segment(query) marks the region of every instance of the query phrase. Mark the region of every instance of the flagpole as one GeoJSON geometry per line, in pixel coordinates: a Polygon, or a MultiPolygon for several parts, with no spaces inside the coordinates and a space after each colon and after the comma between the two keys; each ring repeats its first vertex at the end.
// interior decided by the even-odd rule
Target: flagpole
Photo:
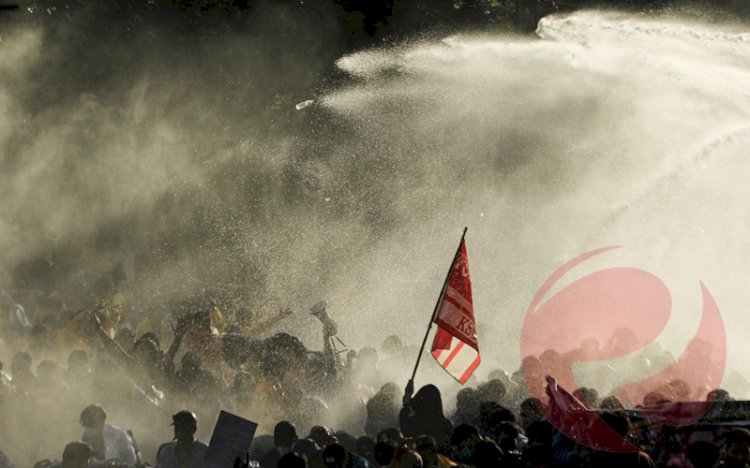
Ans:
{"type": "Polygon", "coordinates": [[[439,296],[430,319],[414,368],[412,375],[407,385],[407,388],[413,388],[413,383],[421,358],[424,349],[439,306],[443,297],[456,259],[464,242],[465,235],[467,231],[468,227],[465,227],[457,249],[451,262],[450,267],[445,279],[439,296]]]}

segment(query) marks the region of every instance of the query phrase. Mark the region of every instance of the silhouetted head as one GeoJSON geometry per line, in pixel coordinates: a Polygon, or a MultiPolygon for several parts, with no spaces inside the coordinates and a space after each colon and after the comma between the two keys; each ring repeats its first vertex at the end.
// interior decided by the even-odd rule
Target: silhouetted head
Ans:
{"type": "Polygon", "coordinates": [[[401,339],[396,335],[391,335],[386,338],[381,346],[381,349],[385,354],[392,355],[399,353],[403,347],[401,339]]]}
{"type": "Polygon", "coordinates": [[[307,438],[298,439],[294,444],[292,451],[299,454],[306,456],[308,459],[316,454],[321,448],[311,439],[307,438]]]}
{"type": "Polygon", "coordinates": [[[104,425],[107,417],[106,413],[102,407],[93,403],[85,408],[80,415],[80,424],[85,428],[101,429],[104,425]]]}
{"type": "Polygon", "coordinates": [[[599,405],[600,409],[611,410],[621,410],[625,409],[625,405],[619,397],[611,395],[602,399],[599,405]]]}
{"type": "Polygon", "coordinates": [[[435,438],[428,435],[419,435],[415,441],[415,446],[425,465],[431,467],[439,464],[437,460],[438,448],[435,438]]]}
{"type": "Polygon", "coordinates": [[[419,389],[419,391],[415,394],[411,400],[410,405],[413,411],[418,414],[429,415],[436,415],[443,416],[443,410],[441,394],[438,388],[432,384],[428,384],[419,389]]]}
{"type": "Polygon", "coordinates": [[[152,366],[156,364],[160,358],[160,350],[156,342],[152,339],[141,337],[134,343],[132,353],[137,363],[143,366],[152,366]]]}
{"type": "Polygon", "coordinates": [[[481,402],[479,412],[480,420],[479,424],[480,428],[486,432],[492,432],[501,422],[508,422],[515,423],[515,415],[507,408],[494,402],[481,402]]]}
{"type": "Polygon", "coordinates": [[[691,443],[686,452],[686,456],[694,468],[710,468],[714,467],[720,456],[720,450],[714,443],[702,440],[691,443]]]}
{"type": "Polygon", "coordinates": [[[338,442],[331,430],[323,426],[317,425],[311,428],[307,437],[313,440],[321,447],[326,447],[337,442],[338,442]]]}
{"type": "Polygon", "coordinates": [[[732,399],[730,396],[728,391],[723,389],[716,389],[709,392],[706,397],[706,401],[731,401],[732,399]]]}
{"type": "Polygon", "coordinates": [[[467,424],[459,424],[454,430],[451,436],[450,441],[451,445],[460,449],[461,447],[472,446],[481,439],[478,429],[475,426],[467,424]]]}
{"type": "Polygon", "coordinates": [[[493,379],[478,386],[477,391],[478,392],[480,401],[493,401],[499,403],[501,402],[506,393],[506,388],[504,383],[498,379],[493,379]]]}
{"type": "Polygon", "coordinates": [[[391,427],[384,429],[377,434],[376,440],[379,442],[387,442],[395,447],[400,443],[403,438],[403,434],[398,428],[394,427],[391,427]]]}
{"type": "Polygon", "coordinates": [[[294,445],[298,438],[296,428],[293,423],[286,421],[282,421],[277,423],[274,429],[274,445],[277,447],[281,447],[290,448],[294,445]]]}
{"type": "Polygon", "coordinates": [[[396,446],[388,442],[382,441],[376,443],[373,449],[373,457],[376,462],[381,465],[386,466],[390,465],[393,459],[396,450],[396,446]]]}
{"type": "Polygon", "coordinates": [[[341,444],[345,448],[347,452],[356,452],[356,438],[348,432],[344,431],[335,431],[334,436],[340,445],[341,444]]]}
{"type": "Polygon", "coordinates": [[[661,404],[670,402],[663,394],[655,391],[647,393],[644,397],[643,402],[644,406],[649,406],[661,404]]]}
{"type": "Polygon", "coordinates": [[[500,422],[494,429],[492,433],[497,444],[503,451],[511,451],[516,450],[520,431],[516,425],[510,422],[500,422]]]}
{"type": "Polygon", "coordinates": [[[87,444],[80,442],[71,442],[65,446],[62,457],[61,468],[89,468],[89,460],[93,453],[91,448],[87,444]]]}
{"type": "Polygon", "coordinates": [[[184,317],[191,325],[197,329],[202,330],[209,330],[211,327],[211,314],[208,308],[201,310],[186,314],[184,317]]]}
{"type": "Polygon", "coordinates": [[[361,368],[368,369],[372,369],[376,367],[378,359],[378,354],[375,348],[367,346],[361,349],[357,355],[358,364],[361,368]]]}
{"type": "Polygon", "coordinates": [[[423,462],[421,455],[417,451],[409,449],[404,449],[401,453],[396,455],[393,465],[394,468],[420,468],[424,467],[423,462]]]}
{"type": "Polygon", "coordinates": [[[538,398],[527,398],[521,402],[519,413],[522,426],[526,427],[535,422],[545,420],[544,414],[542,410],[543,404],[538,398]]]}
{"type": "Polygon", "coordinates": [[[283,377],[287,370],[301,365],[305,363],[307,359],[307,350],[304,345],[297,337],[284,333],[279,333],[264,340],[261,356],[262,369],[266,375],[277,378],[283,377]]]}
{"type": "Polygon", "coordinates": [[[322,454],[324,463],[327,468],[343,468],[346,460],[346,451],[342,445],[338,444],[331,444],[324,449],[322,454]]]}
{"type": "Polygon", "coordinates": [[[382,385],[380,389],[380,393],[382,393],[394,398],[399,396],[400,390],[396,384],[392,382],[389,382],[382,385]]]}
{"type": "Polygon", "coordinates": [[[254,340],[239,334],[225,334],[222,339],[221,348],[222,355],[224,359],[233,369],[237,369],[252,357],[259,359],[262,348],[260,340],[254,340]]]}
{"type": "Polygon", "coordinates": [[[199,356],[195,353],[191,352],[186,352],[181,359],[181,367],[182,371],[189,372],[196,372],[201,366],[201,360],[199,356]]]}
{"type": "Polygon", "coordinates": [[[598,393],[595,389],[587,387],[582,387],[573,391],[573,396],[590,407],[594,407],[598,406],[599,401],[599,397],[598,393]]]}
{"type": "Polygon", "coordinates": [[[359,436],[355,441],[356,452],[360,455],[365,456],[372,453],[375,445],[375,441],[372,437],[368,436],[359,436]]]}
{"type": "Polygon", "coordinates": [[[186,410],[182,410],[172,416],[172,424],[174,427],[174,435],[178,442],[187,442],[192,441],[197,430],[197,418],[193,412],[186,410]]]}

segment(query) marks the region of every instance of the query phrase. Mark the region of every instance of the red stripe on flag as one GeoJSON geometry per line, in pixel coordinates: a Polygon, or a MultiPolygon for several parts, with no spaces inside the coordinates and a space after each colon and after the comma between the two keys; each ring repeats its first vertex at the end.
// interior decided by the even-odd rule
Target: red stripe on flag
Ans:
{"type": "Polygon", "coordinates": [[[463,341],[459,341],[459,343],[456,347],[451,353],[446,360],[442,363],[442,367],[447,368],[452,361],[458,353],[463,347],[465,343],[463,341]]]}
{"type": "Polygon", "coordinates": [[[431,348],[433,356],[444,369],[462,384],[467,380],[480,363],[479,350],[475,329],[476,323],[474,318],[471,286],[465,242],[462,238],[452,264],[432,321],[438,326],[431,348]],[[476,351],[476,358],[469,362],[470,354],[465,353],[476,351]],[[441,362],[444,350],[449,350],[449,355],[441,362]],[[472,349],[463,352],[465,344],[472,349]]]}
{"type": "Polygon", "coordinates": [[[479,353],[474,361],[470,366],[464,373],[459,380],[461,384],[465,383],[476,368],[480,363],[481,359],[479,355],[479,353]]]}
{"type": "Polygon", "coordinates": [[[472,312],[462,305],[455,299],[446,295],[443,299],[444,301],[449,303],[465,314],[471,314],[472,312]]]}

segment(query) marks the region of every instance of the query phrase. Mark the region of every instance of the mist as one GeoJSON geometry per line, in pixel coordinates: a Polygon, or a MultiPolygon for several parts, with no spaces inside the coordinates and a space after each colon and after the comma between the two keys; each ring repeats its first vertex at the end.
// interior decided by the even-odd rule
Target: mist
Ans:
{"type": "MultiPolygon", "coordinates": [[[[372,293],[381,303],[377,317],[387,317],[388,310],[428,310],[460,226],[469,225],[467,241],[475,291],[475,308],[485,371],[495,365],[511,370],[517,367],[519,329],[532,296],[554,269],[579,254],[603,246],[625,246],[590,267],[634,266],[656,274],[669,286],[673,301],[672,318],[660,339],[676,357],[694,334],[700,315],[700,280],[716,296],[729,339],[729,369],[743,371],[743,283],[746,270],[740,260],[746,225],[742,148],[749,138],[747,60],[748,35],[732,25],[721,28],[673,18],[651,19],[601,11],[543,18],[537,31],[540,40],[511,37],[461,35],[386,51],[365,52],[341,58],[337,64],[359,82],[325,96],[325,104],[352,121],[358,132],[353,156],[382,145],[383,159],[399,168],[388,175],[399,228],[388,245],[361,263],[362,282],[397,294],[372,293]]],[[[417,319],[413,333],[418,336],[421,324],[417,319]]]]}
{"type": "MultiPolygon", "coordinates": [[[[673,297],[672,316],[660,340],[677,356],[695,332],[700,315],[700,280],[712,292],[726,325],[729,357],[726,374],[750,372],[742,357],[748,350],[744,335],[749,232],[745,150],[750,142],[750,37],[745,27],[669,17],[651,18],[608,12],[584,12],[543,18],[534,37],[471,33],[399,42],[347,53],[332,15],[310,18],[283,4],[262,3],[252,28],[205,28],[131,16],[108,29],[91,6],[49,19],[0,17],[0,252],[3,289],[68,293],[77,271],[108,271],[122,263],[126,273],[124,287],[133,315],[159,322],[173,300],[232,285],[242,301],[267,318],[286,306],[296,313],[273,330],[297,334],[309,347],[320,349],[319,324],[306,310],[323,298],[348,347],[378,346],[394,332],[409,346],[419,345],[464,225],[473,284],[482,378],[493,369],[517,370],[520,362],[519,337],[526,310],[543,281],[560,265],[583,252],[612,245],[625,246],[592,263],[602,267],[635,265],[663,278],[673,297]],[[298,111],[294,105],[309,99],[314,103],[298,111]]],[[[425,359],[416,384],[433,382],[452,395],[460,386],[425,359]]],[[[412,361],[385,371],[400,387],[408,379],[412,361]]],[[[28,305],[34,319],[43,320],[55,311],[28,305]]]]}

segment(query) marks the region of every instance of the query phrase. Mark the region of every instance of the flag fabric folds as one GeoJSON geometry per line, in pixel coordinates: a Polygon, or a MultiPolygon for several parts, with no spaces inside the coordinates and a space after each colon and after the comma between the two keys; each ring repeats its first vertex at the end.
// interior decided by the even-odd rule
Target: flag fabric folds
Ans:
{"type": "Polygon", "coordinates": [[[605,423],[596,412],[557,383],[553,377],[546,376],[546,391],[550,400],[547,415],[548,420],[556,427],[577,443],[594,449],[612,452],[637,452],[639,449],[605,423]]]}
{"type": "Polygon", "coordinates": [[[472,300],[472,294],[465,243],[463,238],[455,257],[441,297],[437,307],[434,322],[438,327],[431,348],[432,355],[445,370],[463,385],[480,363],[480,356],[476,334],[472,300]]]}

